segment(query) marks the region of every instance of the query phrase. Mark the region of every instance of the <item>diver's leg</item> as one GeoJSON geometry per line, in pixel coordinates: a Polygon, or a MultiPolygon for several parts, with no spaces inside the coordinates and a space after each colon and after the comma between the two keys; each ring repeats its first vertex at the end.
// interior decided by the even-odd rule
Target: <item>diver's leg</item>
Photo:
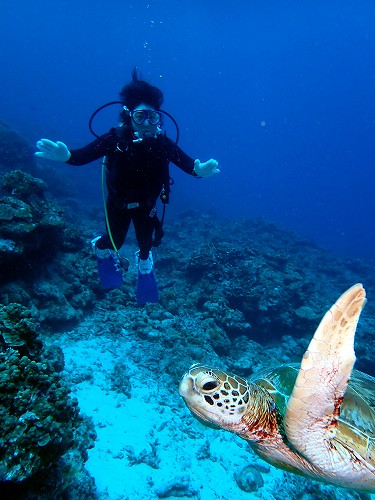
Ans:
{"type": "Polygon", "coordinates": [[[153,260],[151,251],[154,228],[154,222],[153,217],[150,217],[150,208],[143,208],[135,209],[132,218],[139,247],[137,262],[138,267],[136,293],[137,304],[142,305],[146,304],[147,302],[152,303],[158,302],[158,289],[153,270],[153,260]]]}
{"type": "Polygon", "coordinates": [[[150,207],[143,207],[141,208],[134,209],[132,216],[136,236],[139,248],[139,256],[142,261],[148,259],[152,246],[153,235],[154,229],[154,220],[152,216],[150,217],[150,207]]]}
{"type": "Polygon", "coordinates": [[[131,218],[130,210],[118,208],[114,203],[107,199],[107,209],[108,223],[106,220],[106,225],[107,233],[102,236],[96,241],[95,246],[98,250],[114,249],[112,243],[111,236],[117,250],[119,250],[123,244],[130,226],[131,218]]]}

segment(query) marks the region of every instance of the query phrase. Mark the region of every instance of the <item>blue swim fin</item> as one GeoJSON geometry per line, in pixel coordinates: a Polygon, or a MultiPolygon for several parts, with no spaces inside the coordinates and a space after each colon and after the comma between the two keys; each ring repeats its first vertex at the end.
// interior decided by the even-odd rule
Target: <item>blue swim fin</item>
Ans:
{"type": "Polygon", "coordinates": [[[156,279],[153,271],[147,274],[143,274],[138,271],[136,290],[136,297],[138,305],[143,305],[147,303],[158,303],[158,289],[156,279]]]}
{"type": "Polygon", "coordinates": [[[98,272],[101,285],[104,289],[109,289],[119,287],[123,284],[123,277],[122,270],[114,255],[111,253],[108,257],[102,258],[97,257],[98,272]]]}

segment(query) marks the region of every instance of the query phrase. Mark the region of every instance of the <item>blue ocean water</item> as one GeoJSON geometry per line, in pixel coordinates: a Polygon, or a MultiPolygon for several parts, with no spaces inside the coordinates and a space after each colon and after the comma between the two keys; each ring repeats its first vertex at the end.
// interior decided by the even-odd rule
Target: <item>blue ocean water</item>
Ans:
{"type": "MultiPolygon", "coordinates": [[[[164,108],[174,116],[180,125],[180,145],[190,155],[203,161],[211,157],[219,161],[222,173],[211,180],[196,181],[172,168],[171,173],[175,180],[170,211],[174,214],[192,208],[231,217],[265,217],[312,239],[319,245],[345,255],[373,259],[375,244],[374,221],[375,91],[375,5],[373,0],[283,0],[259,0],[232,2],[178,0],[123,1],[84,0],[57,2],[16,0],[2,5],[0,18],[1,120],[18,130],[32,143],[42,137],[63,141],[73,148],[84,145],[92,139],[87,126],[88,117],[101,104],[116,99],[122,86],[129,81],[131,69],[136,65],[144,78],[161,88],[165,94],[164,108]]],[[[99,169],[97,164],[81,168],[62,167],[89,204],[98,204],[100,195],[99,169]]],[[[117,121],[117,108],[104,112],[95,122],[98,132],[104,132],[117,121]]],[[[167,130],[173,136],[173,126],[167,130]]]]}

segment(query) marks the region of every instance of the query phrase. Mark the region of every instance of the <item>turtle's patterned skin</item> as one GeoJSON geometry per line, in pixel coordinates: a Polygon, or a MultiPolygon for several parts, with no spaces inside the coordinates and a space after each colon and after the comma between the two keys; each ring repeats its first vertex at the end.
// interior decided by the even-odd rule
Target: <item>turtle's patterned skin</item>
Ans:
{"type": "Polygon", "coordinates": [[[283,365],[258,375],[249,381],[224,371],[200,365],[193,365],[181,381],[179,390],[189,409],[200,419],[235,433],[248,441],[254,450],[266,461],[282,469],[336,485],[367,492],[375,492],[375,378],[353,369],[355,359],[354,350],[354,336],[359,317],[366,300],[362,284],[357,284],[344,293],[325,315],[314,335],[300,365],[283,365]]]}

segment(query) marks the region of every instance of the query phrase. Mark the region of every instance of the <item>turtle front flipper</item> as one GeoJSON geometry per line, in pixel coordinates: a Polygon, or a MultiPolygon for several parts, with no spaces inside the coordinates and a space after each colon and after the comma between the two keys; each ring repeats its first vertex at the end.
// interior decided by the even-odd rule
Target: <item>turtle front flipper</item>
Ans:
{"type": "MultiPolygon", "coordinates": [[[[311,341],[308,348],[303,357],[299,373],[285,411],[284,424],[288,440],[309,462],[329,474],[329,469],[334,476],[338,471],[340,462],[344,465],[351,461],[346,446],[334,440],[337,429],[341,406],[355,360],[354,345],[354,337],[359,317],[366,300],[364,287],[360,284],[356,284],[344,293],[324,316],[311,341]]],[[[348,471],[342,470],[343,475],[348,471]]]]}

